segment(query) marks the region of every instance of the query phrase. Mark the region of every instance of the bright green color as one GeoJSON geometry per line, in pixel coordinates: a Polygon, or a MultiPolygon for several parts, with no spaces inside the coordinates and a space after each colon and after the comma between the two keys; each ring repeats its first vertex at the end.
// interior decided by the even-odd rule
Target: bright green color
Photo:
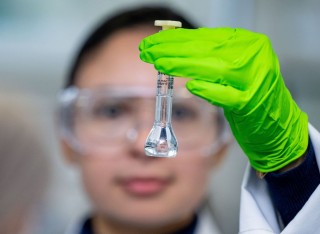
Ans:
{"type": "Polygon", "coordinates": [[[160,72],[178,77],[194,78],[186,84],[189,91],[215,105],[222,107],[235,137],[242,149],[248,157],[252,167],[261,172],[269,172],[276,171],[304,154],[308,145],[308,116],[298,108],[285,85],[281,74],[278,59],[267,36],[242,29],[222,28],[201,28],[199,29],[179,29],[162,31],[145,38],[141,43],[139,48],[141,52],[140,57],[145,62],[154,64],[155,68],[160,72]]]}

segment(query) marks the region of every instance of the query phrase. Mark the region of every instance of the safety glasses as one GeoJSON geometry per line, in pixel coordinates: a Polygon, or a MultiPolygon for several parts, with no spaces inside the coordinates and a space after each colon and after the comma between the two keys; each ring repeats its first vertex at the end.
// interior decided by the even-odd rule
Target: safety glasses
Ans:
{"type": "MultiPolygon", "coordinates": [[[[134,143],[138,136],[142,132],[149,131],[153,123],[154,117],[155,90],[150,88],[140,87],[102,87],[94,89],[80,89],[76,87],[70,87],[62,92],[59,99],[59,105],[58,114],[60,134],[73,149],[81,153],[88,152],[108,155],[116,152],[120,149],[134,143]]],[[[179,144],[179,152],[200,148],[205,150],[209,154],[220,144],[224,134],[225,124],[217,108],[203,100],[189,93],[185,88],[175,90],[173,101],[172,114],[172,125],[179,144]]]]}

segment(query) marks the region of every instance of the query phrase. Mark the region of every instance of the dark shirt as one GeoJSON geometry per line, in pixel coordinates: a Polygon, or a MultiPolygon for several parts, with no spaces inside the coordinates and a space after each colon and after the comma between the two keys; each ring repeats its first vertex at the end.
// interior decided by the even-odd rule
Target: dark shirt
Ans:
{"type": "Polygon", "coordinates": [[[313,146],[310,138],[306,156],[303,162],[298,166],[288,171],[281,173],[269,173],[265,176],[273,203],[279,213],[283,223],[286,226],[295,216],[299,212],[320,183],[320,177],[319,168],[317,163],[313,146]]]}
{"type": "MultiPolygon", "coordinates": [[[[191,223],[189,224],[185,227],[173,233],[169,233],[172,234],[194,234],[196,228],[197,222],[198,224],[198,219],[197,215],[195,215],[191,223]]],[[[94,234],[93,228],[92,226],[92,222],[90,218],[86,220],[85,221],[79,234],[94,234]]]]}

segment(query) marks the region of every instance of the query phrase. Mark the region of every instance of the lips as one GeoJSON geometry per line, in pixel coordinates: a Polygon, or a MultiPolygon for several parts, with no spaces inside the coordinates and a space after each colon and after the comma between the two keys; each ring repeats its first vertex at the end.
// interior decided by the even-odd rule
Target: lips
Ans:
{"type": "Polygon", "coordinates": [[[121,185],[124,189],[127,192],[131,195],[139,197],[145,197],[158,195],[166,189],[172,181],[170,178],[145,177],[130,177],[132,178],[127,178],[121,181],[121,185]]]}

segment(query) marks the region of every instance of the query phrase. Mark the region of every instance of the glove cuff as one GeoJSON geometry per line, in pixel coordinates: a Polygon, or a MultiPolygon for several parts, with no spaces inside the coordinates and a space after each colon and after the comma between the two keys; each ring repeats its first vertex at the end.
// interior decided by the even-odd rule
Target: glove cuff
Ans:
{"type": "Polygon", "coordinates": [[[277,80],[281,82],[276,85],[276,89],[270,91],[263,101],[257,105],[254,111],[245,116],[241,116],[225,111],[225,115],[230,125],[232,131],[239,144],[249,159],[250,163],[255,170],[261,173],[271,172],[276,171],[287,165],[300,157],[306,152],[308,144],[308,118],[306,113],[302,112],[292,98],[289,92],[283,83],[281,84],[282,80],[277,80]]]}

